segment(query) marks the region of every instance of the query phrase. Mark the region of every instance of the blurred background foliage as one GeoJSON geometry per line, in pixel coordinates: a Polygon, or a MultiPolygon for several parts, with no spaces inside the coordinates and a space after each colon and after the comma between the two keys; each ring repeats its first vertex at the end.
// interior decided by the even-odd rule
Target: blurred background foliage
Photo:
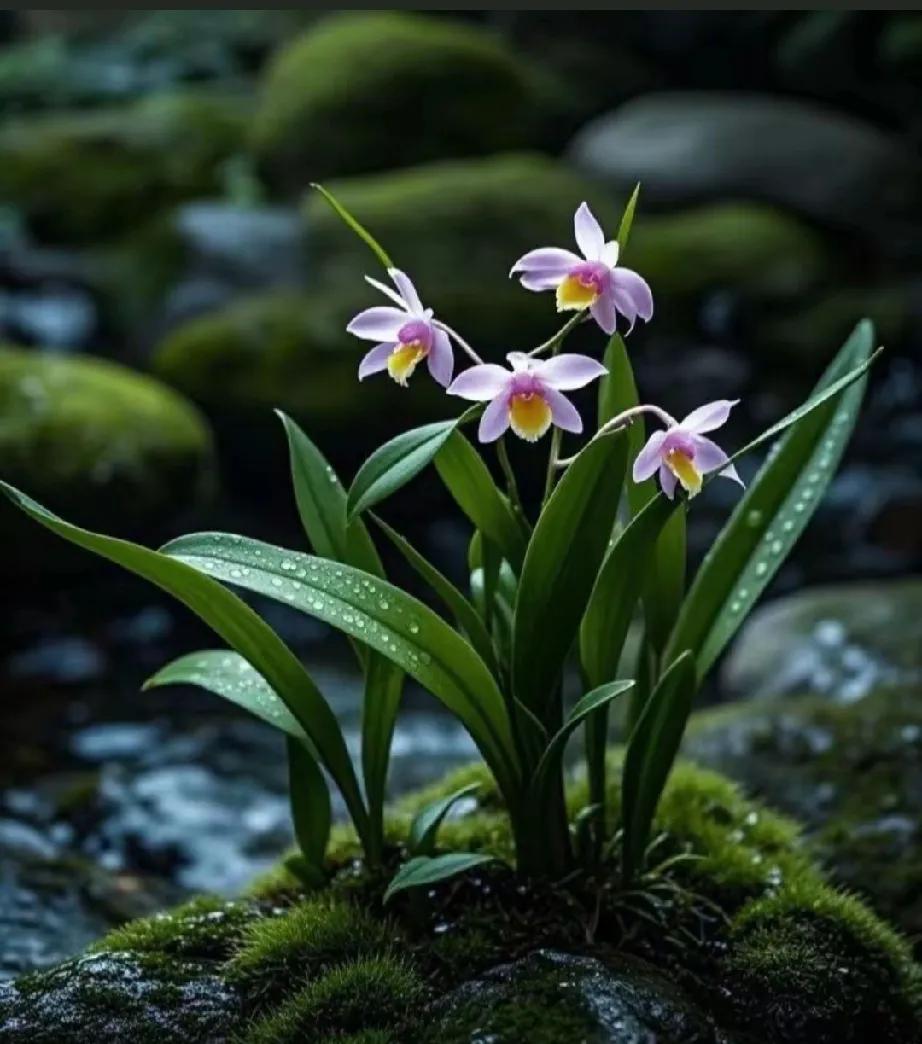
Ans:
{"type": "MultiPolygon", "coordinates": [[[[643,394],[678,415],[714,397],[742,398],[729,442],[740,441],[798,402],[858,317],[871,315],[887,348],[845,465],[774,593],[820,581],[866,578],[877,584],[922,567],[922,17],[912,12],[369,12],[181,10],[133,12],[3,11],[0,21],[0,475],[78,522],[155,543],[187,527],[220,527],[300,545],[287,479],[284,440],[272,407],[292,413],[348,478],[365,453],[392,432],[456,410],[420,373],[408,392],[381,378],[359,386],[354,376],[363,347],[344,332],[349,317],[376,298],[361,278],[376,262],[307,185],[322,178],[415,277],[425,301],[494,360],[547,337],[557,323],[548,297],[527,294],[507,278],[511,261],[531,246],[570,243],[573,209],[585,198],[610,229],[638,179],[644,187],[627,261],[652,283],[658,314],[629,340],[643,394]]],[[[288,835],[283,788],[263,735],[204,724],[184,747],[161,721],[94,733],[87,719],[181,711],[200,723],[204,703],[189,694],[132,697],[145,674],[204,636],[157,595],[69,553],[0,504],[4,598],[0,643],[5,779],[32,778],[56,758],[54,781],[0,802],[0,811],[48,838],[65,799],[96,810],[62,842],[111,867],[178,872],[185,887],[233,887],[288,835]],[[191,791],[201,820],[182,832],[191,791]],[[256,775],[242,791],[227,789],[243,768],[256,775]],[[226,820],[227,802],[252,811],[226,820]]],[[[467,539],[435,482],[422,477],[386,512],[420,547],[456,576],[467,539]]],[[[399,734],[395,762],[403,787],[470,751],[435,727],[399,734]]],[[[700,555],[736,498],[731,483],[714,483],[692,511],[691,552],[700,555]]],[[[850,650],[807,605],[802,616],[818,634],[799,664],[825,666],[828,649],[850,650]]],[[[317,662],[318,629],[301,619],[278,624],[317,662]]],[[[355,718],[358,696],[335,671],[327,680],[338,710],[355,718]]],[[[916,620],[891,611],[884,626],[917,651],[916,620]]],[[[541,453],[514,447],[526,484],[540,481],[541,453]]],[[[843,655],[851,681],[877,660],[843,655]]],[[[50,940],[77,924],[69,913],[47,928],[50,940]]],[[[572,346],[599,346],[586,329],[572,346]]]]}

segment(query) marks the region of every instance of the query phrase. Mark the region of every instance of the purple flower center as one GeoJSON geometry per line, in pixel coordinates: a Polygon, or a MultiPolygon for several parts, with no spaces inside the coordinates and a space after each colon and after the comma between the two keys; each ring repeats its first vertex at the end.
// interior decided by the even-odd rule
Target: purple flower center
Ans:
{"type": "Polygon", "coordinates": [[[543,392],[544,388],[540,380],[534,375],[530,373],[521,371],[514,374],[510,382],[509,389],[509,396],[523,396],[538,395],[543,398],[543,392]]]}
{"type": "Polygon", "coordinates": [[[695,450],[694,441],[690,435],[678,429],[674,429],[668,432],[664,440],[661,453],[665,456],[676,451],[691,460],[695,458],[695,450]]]}
{"type": "Polygon", "coordinates": [[[427,351],[431,348],[432,338],[432,330],[430,324],[424,320],[414,319],[402,326],[398,332],[398,342],[403,345],[412,345],[417,344],[427,351]]]}
{"type": "Polygon", "coordinates": [[[584,261],[572,267],[568,273],[568,277],[578,280],[580,284],[593,290],[597,295],[601,295],[608,288],[611,276],[610,269],[602,261],[584,261]]]}

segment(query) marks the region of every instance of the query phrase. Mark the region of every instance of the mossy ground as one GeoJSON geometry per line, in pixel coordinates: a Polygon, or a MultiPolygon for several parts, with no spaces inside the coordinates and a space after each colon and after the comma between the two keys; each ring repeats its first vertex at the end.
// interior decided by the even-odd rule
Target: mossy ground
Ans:
{"type": "MultiPolygon", "coordinates": [[[[202,962],[241,998],[245,1014],[236,1031],[240,1044],[346,1040],[366,1044],[423,1040],[440,998],[482,972],[545,947],[594,958],[615,968],[625,959],[652,966],[692,994],[728,1031],[768,1041],[863,1041],[871,1031],[878,1042],[916,1041],[919,1027],[919,972],[904,941],[857,900],[832,890],[811,861],[793,823],[746,799],[728,779],[685,763],[676,767],[660,809],[651,861],[662,868],[628,893],[620,887],[614,855],[594,870],[555,884],[524,881],[500,863],[431,890],[400,894],[385,910],[381,902],[388,875],[367,873],[350,830],[338,828],[330,855],[330,885],[310,895],[282,868],[258,881],[247,898],[231,905],[207,899],[115,932],[97,945],[97,952],[139,951],[145,958],[202,962]]],[[[395,861],[415,807],[470,781],[480,782],[476,809],[445,821],[439,844],[492,852],[502,861],[511,857],[507,820],[485,769],[474,765],[398,804],[389,821],[390,861],[395,861]]],[[[527,1039],[535,1044],[562,1040],[553,1020],[532,1019],[527,1039]]],[[[498,1039],[518,1041],[532,1009],[523,995],[515,1030],[498,1039]]],[[[576,777],[567,797],[574,812],[586,802],[586,782],[576,777]]],[[[618,791],[611,788],[611,817],[617,817],[618,791]]]]}

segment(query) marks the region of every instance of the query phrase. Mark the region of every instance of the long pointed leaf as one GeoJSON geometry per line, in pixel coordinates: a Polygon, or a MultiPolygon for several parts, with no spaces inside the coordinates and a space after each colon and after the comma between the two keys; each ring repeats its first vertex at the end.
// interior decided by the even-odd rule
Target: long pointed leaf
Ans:
{"type": "Polygon", "coordinates": [[[323,621],[376,650],[402,668],[456,714],[474,738],[506,794],[514,790],[516,760],[508,716],[497,684],[486,665],[464,638],[424,604],[393,585],[354,568],[238,536],[203,533],[179,538],[163,548],[166,554],[224,582],[268,596],[323,621]]]}
{"type": "Polygon", "coordinates": [[[497,545],[516,571],[520,570],[527,542],[527,534],[514,513],[508,501],[497,488],[483,459],[461,432],[455,429],[435,457],[436,468],[447,488],[459,506],[476,528],[497,545]]]}
{"type": "Polygon", "coordinates": [[[617,241],[619,245],[622,258],[629,240],[641,187],[640,181],[635,187],[625,207],[621,220],[617,236],[617,241]]]}
{"type": "Polygon", "coordinates": [[[289,737],[287,741],[289,772],[289,788],[294,834],[308,874],[319,886],[324,880],[324,861],[331,830],[332,817],[330,796],[326,781],[315,759],[302,742],[289,737]]]}
{"type": "Polygon", "coordinates": [[[248,711],[260,719],[298,740],[307,739],[306,734],[296,718],[259,672],[254,669],[248,661],[238,654],[229,650],[205,650],[181,656],[163,667],[144,683],[143,690],[170,685],[183,684],[194,685],[224,698],[248,711]]]}
{"type": "Polygon", "coordinates": [[[604,684],[587,693],[573,706],[564,723],[548,744],[535,771],[533,778],[533,790],[536,795],[542,795],[551,773],[558,769],[567,742],[573,731],[591,715],[608,706],[610,702],[631,689],[634,683],[631,679],[604,684]]]}
{"type": "Polygon", "coordinates": [[[687,653],[679,657],[663,675],[654,689],[630,738],[625,755],[622,777],[622,801],[624,824],[624,873],[626,881],[631,881],[641,867],[651,826],[660,797],[676,757],[691,709],[697,682],[693,657],[687,653]]]}
{"type": "Polygon", "coordinates": [[[573,643],[614,524],[626,466],[626,442],[623,431],[592,440],[567,469],[544,508],[533,533],[524,561],[516,600],[513,645],[513,690],[517,699],[543,720],[568,652],[573,643]]]}
{"type": "Polygon", "coordinates": [[[318,183],[312,183],[311,187],[320,193],[331,207],[349,228],[370,248],[385,269],[394,268],[394,262],[381,245],[330,191],[318,183]]]}
{"type": "MultiPolygon", "coordinates": [[[[309,541],[320,556],[349,564],[383,579],[384,571],[378,553],[362,519],[356,518],[347,523],[347,495],[334,470],[319,449],[291,419],[279,412],[288,439],[293,486],[300,517],[309,541]]],[[[392,740],[403,689],[403,671],[361,643],[353,643],[365,678],[365,688],[362,709],[362,764],[373,844],[369,857],[377,860],[383,839],[383,811],[392,740]]]]}
{"type": "MultiPolygon", "coordinates": [[[[819,382],[815,395],[796,411],[768,430],[774,433],[786,426],[786,434],[771,452],[706,557],[686,599],[669,646],[670,657],[691,649],[696,656],[699,676],[706,674],[783,562],[815,510],[841,458],[852,431],[864,395],[874,331],[867,321],[860,323],[819,382]]],[[[745,449],[760,443],[761,437],[745,449]]]]}
{"type": "Polygon", "coordinates": [[[429,586],[452,614],[458,624],[466,633],[474,648],[495,674],[496,660],[491,638],[480,616],[472,604],[454,584],[413,547],[409,541],[380,518],[375,517],[375,521],[408,563],[429,586]]]}
{"type": "Polygon", "coordinates": [[[286,704],[313,743],[324,764],[339,787],[359,833],[364,838],[367,834],[367,815],[352,765],[336,717],[304,668],[288,647],[263,620],[234,594],[193,567],[165,554],[122,540],[90,532],[68,523],[13,487],[0,481],[0,488],[14,504],[39,523],[74,544],[99,555],[146,579],[185,604],[258,671],[286,704]]]}

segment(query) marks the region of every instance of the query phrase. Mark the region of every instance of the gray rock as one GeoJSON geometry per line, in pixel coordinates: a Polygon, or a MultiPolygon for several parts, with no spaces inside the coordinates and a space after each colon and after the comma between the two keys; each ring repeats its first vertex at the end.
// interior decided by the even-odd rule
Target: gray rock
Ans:
{"type": "Polygon", "coordinates": [[[679,205],[718,198],[764,199],[831,226],[880,233],[889,232],[902,217],[918,214],[920,175],[918,162],[885,133],[853,117],[801,101],[763,95],[713,92],[665,93],[642,97],[587,124],[571,143],[570,154],[582,172],[602,179],[618,190],[627,190],[640,180],[648,203],[679,205]]]}
{"type": "Polygon", "coordinates": [[[0,993],[0,1039],[9,1044],[79,1044],[130,1041],[134,1044],[212,1044],[228,1040],[241,1008],[238,996],[231,987],[199,965],[117,953],[84,956],[40,976],[26,979],[0,993]]]}
{"type": "Polygon", "coordinates": [[[859,699],[881,685],[922,681],[922,649],[918,635],[918,622],[922,613],[922,581],[912,579],[887,582],[846,583],[808,589],[777,601],[756,612],[745,625],[723,667],[721,681],[729,692],[750,698],[800,693],[821,693],[842,703],[859,699]]]}
{"type": "Polygon", "coordinates": [[[623,960],[610,967],[595,959],[546,950],[489,971],[479,979],[464,984],[437,1005],[423,1041],[444,1044],[521,1044],[527,1040],[530,1044],[651,1044],[714,1044],[725,1039],[679,990],[659,974],[638,962],[623,960]]]}

